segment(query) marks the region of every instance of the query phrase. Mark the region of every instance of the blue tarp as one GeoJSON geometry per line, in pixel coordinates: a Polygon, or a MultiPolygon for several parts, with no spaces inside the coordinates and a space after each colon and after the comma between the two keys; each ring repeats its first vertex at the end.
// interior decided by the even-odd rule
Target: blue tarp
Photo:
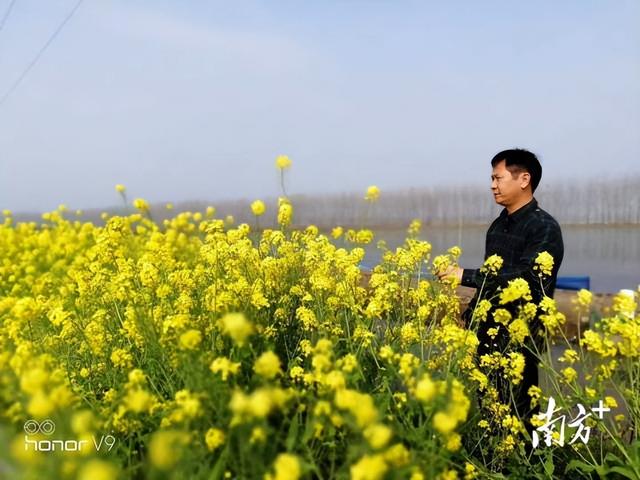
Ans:
{"type": "Polygon", "coordinates": [[[557,277],[556,288],[561,289],[573,290],[588,289],[590,288],[590,276],[572,276],[568,277],[557,277]]]}

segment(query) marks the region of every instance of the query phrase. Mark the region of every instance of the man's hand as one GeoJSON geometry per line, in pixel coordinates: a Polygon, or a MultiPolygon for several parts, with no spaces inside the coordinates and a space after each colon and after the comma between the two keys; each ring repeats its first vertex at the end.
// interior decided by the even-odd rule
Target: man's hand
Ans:
{"type": "Polygon", "coordinates": [[[448,268],[437,273],[438,278],[441,280],[450,280],[455,278],[460,282],[462,281],[463,269],[459,267],[455,266],[446,267],[448,268]]]}

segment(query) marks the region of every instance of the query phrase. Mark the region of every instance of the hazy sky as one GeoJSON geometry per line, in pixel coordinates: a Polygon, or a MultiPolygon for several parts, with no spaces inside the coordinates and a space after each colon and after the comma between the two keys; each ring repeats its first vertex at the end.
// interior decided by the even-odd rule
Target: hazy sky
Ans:
{"type": "MultiPolygon", "coordinates": [[[[115,183],[125,183],[131,196],[157,201],[267,197],[279,193],[274,161],[277,154],[288,154],[294,163],[288,179],[290,193],[362,191],[371,183],[386,189],[472,182],[488,184],[490,158],[501,148],[524,146],[541,155],[545,180],[572,181],[577,177],[620,176],[640,170],[640,1],[613,1],[468,2],[384,1],[124,1],[86,0],[20,85],[0,107],[0,207],[17,211],[51,209],[63,202],[75,209],[116,205],[115,183]]],[[[0,99],[73,7],[77,0],[17,0],[0,34],[0,99]]],[[[11,1],[0,0],[0,21],[11,1]]]]}

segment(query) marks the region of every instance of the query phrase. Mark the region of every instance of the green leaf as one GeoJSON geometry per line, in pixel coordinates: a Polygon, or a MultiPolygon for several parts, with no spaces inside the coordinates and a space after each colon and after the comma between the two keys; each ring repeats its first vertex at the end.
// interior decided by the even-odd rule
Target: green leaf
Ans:
{"type": "Polygon", "coordinates": [[[624,465],[625,462],[614,454],[615,453],[610,452],[608,453],[607,453],[604,460],[606,464],[607,463],[620,464],[624,465]]]}
{"type": "Polygon", "coordinates": [[[550,475],[552,475],[554,471],[555,467],[553,460],[553,458],[550,454],[545,461],[544,464],[545,472],[550,475]]]}
{"type": "Polygon", "coordinates": [[[638,477],[631,469],[623,467],[616,466],[609,469],[609,472],[615,472],[623,476],[632,480],[638,480],[638,477]]]}
{"type": "Polygon", "coordinates": [[[297,438],[299,429],[299,418],[298,420],[299,415],[296,413],[291,423],[287,437],[286,441],[286,445],[287,451],[292,451],[296,443],[297,438]]]}
{"type": "Polygon", "coordinates": [[[224,471],[226,466],[226,460],[228,456],[228,444],[222,452],[221,452],[220,456],[217,461],[209,476],[209,480],[218,480],[223,478],[224,471]]]}
{"type": "Polygon", "coordinates": [[[596,468],[592,465],[584,462],[580,460],[575,459],[571,460],[565,469],[565,473],[572,470],[579,470],[583,472],[588,473],[592,472],[596,468]]]}

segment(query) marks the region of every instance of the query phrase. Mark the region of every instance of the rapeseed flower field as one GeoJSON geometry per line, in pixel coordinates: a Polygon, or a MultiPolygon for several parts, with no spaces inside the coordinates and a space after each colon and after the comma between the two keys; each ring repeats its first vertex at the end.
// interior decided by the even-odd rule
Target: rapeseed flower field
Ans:
{"type": "MultiPolygon", "coordinates": [[[[98,480],[122,478],[181,479],[368,479],[581,478],[640,478],[640,319],[637,292],[617,294],[610,312],[574,342],[564,336],[565,316],[548,296],[535,306],[527,282],[519,278],[476,306],[470,330],[462,326],[455,283],[437,281],[423,269],[435,272],[456,263],[462,251],[457,245],[437,256],[427,241],[420,239],[420,221],[410,223],[404,245],[390,251],[381,243],[381,260],[367,276],[360,269],[366,245],[375,240],[375,232],[337,227],[325,234],[314,226],[292,228],[296,208],[286,196],[284,172],[292,166],[287,156],[276,159],[284,195],[273,213],[259,199],[246,207],[255,216],[256,224],[235,224],[231,218],[217,218],[213,207],[204,212],[182,212],[163,222],[153,221],[147,201],[134,199],[135,211],[123,216],[105,216],[103,226],[73,218],[64,208],[44,214],[41,222],[16,222],[7,210],[0,228],[0,388],[0,474],[1,478],[98,480]],[[524,345],[546,345],[536,352],[550,384],[529,390],[532,405],[556,405],[554,417],[566,414],[561,442],[559,426],[545,436],[541,428],[537,447],[512,405],[500,403],[495,377],[516,386],[522,378],[524,345]],[[510,343],[501,351],[478,358],[475,328],[491,315],[509,333],[510,343]],[[539,312],[545,327],[537,342],[529,342],[528,322],[539,312]],[[260,228],[258,220],[272,214],[279,228],[260,228]],[[608,413],[600,416],[589,413],[596,404],[608,413]],[[562,357],[551,358],[561,345],[562,357]],[[578,413],[585,422],[572,422],[578,413]]],[[[575,315],[589,314],[592,293],[584,290],[576,294],[575,315]]],[[[535,268],[541,277],[550,273],[554,261],[546,252],[538,257],[535,268]]],[[[488,257],[482,272],[488,278],[500,271],[502,258],[488,257]]],[[[372,185],[363,199],[374,206],[382,192],[372,185]]],[[[127,202],[125,186],[117,185],[117,193],[127,202]]],[[[533,428],[544,427],[545,420],[535,418],[533,428]]]]}

